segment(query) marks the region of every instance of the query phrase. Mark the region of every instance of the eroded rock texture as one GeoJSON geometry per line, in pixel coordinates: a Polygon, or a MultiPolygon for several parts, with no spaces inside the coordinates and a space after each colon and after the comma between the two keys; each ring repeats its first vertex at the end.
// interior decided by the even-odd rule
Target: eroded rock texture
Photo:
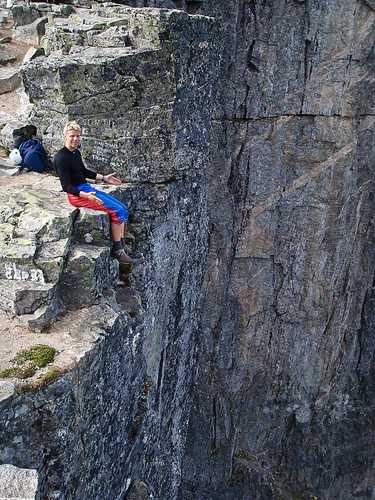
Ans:
{"type": "MultiPolygon", "coordinates": [[[[48,57],[37,59],[24,68],[24,85],[35,105],[32,120],[51,150],[58,147],[62,125],[68,117],[81,120],[86,138],[82,149],[87,162],[100,171],[118,170],[130,183],[125,187],[136,235],[133,278],[143,306],[143,315],[111,331],[76,369],[41,391],[6,399],[1,416],[7,427],[7,446],[3,450],[2,461],[39,470],[38,497],[119,499],[136,493],[162,499],[372,498],[374,494],[374,237],[373,233],[374,153],[374,11],[371,1],[176,1],[146,2],[151,9],[132,10],[122,6],[102,6],[46,25],[45,47],[48,57]],[[158,9],[178,7],[205,17],[158,9]]],[[[131,7],[147,7],[142,0],[133,0],[131,7]]]]}

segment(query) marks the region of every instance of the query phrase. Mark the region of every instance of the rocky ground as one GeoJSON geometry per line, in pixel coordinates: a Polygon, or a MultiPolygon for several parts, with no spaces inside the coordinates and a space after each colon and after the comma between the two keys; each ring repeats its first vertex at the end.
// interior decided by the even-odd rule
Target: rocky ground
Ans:
{"type": "MultiPolygon", "coordinates": [[[[79,311],[72,311],[68,312],[54,324],[47,333],[39,333],[33,332],[25,326],[20,324],[18,320],[7,315],[3,312],[0,312],[0,333],[1,337],[0,352],[0,372],[13,366],[12,360],[17,353],[32,346],[39,345],[47,345],[56,349],[57,353],[54,360],[53,365],[60,372],[68,371],[87,351],[91,346],[93,339],[89,334],[76,337],[76,333],[84,323],[88,314],[88,309],[84,309],[79,311]]],[[[51,367],[51,365],[37,371],[33,377],[27,379],[27,383],[31,385],[38,385],[43,377],[51,367]]],[[[26,381],[15,378],[6,378],[21,387],[26,381]]]]}
{"type": "MultiPolygon", "coordinates": [[[[50,332],[40,334],[33,332],[14,317],[9,316],[5,311],[0,311],[0,330],[1,334],[0,353],[0,372],[12,366],[11,361],[17,352],[37,344],[47,344],[58,351],[54,364],[59,370],[65,371],[88,350],[83,341],[74,340],[70,333],[72,325],[84,319],[84,311],[76,315],[73,323],[69,313],[51,328],[50,332]]],[[[4,163],[0,166],[0,186],[17,185],[31,185],[36,182],[48,185],[51,181],[55,184],[57,180],[44,174],[30,173],[18,175],[16,168],[12,168],[7,162],[8,154],[4,149],[0,147],[0,158],[4,163]]],[[[8,63],[5,67],[17,67],[21,65],[25,55],[31,46],[12,38],[13,30],[4,28],[0,32],[0,40],[11,38],[10,41],[3,44],[9,52],[16,56],[16,61],[8,63]]],[[[15,117],[19,115],[21,105],[20,88],[0,95],[0,110],[5,112],[15,117]]],[[[37,381],[48,368],[44,368],[33,377],[33,382],[37,381]]],[[[17,380],[12,379],[15,383],[17,380]]]]}
{"type": "MultiPolygon", "coordinates": [[[[2,78],[4,71],[14,68],[15,69],[21,66],[25,56],[32,46],[20,40],[13,38],[13,29],[0,26],[0,46],[15,57],[17,59],[0,65],[0,82],[2,78]]],[[[21,97],[25,95],[22,87],[20,86],[11,91],[0,94],[0,113],[3,112],[16,118],[23,114],[24,110],[21,97]]],[[[0,185],[12,183],[18,183],[20,179],[12,180],[8,174],[14,174],[14,169],[10,169],[11,165],[7,160],[9,151],[0,146],[0,185]],[[9,170],[3,167],[9,167],[9,170]]],[[[24,178],[21,182],[25,182],[24,178]]]]}
{"type": "MultiPolygon", "coordinates": [[[[45,344],[56,349],[57,353],[53,365],[60,371],[66,371],[83,356],[93,342],[93,338],[90,332],[83,332],[82,328],[88,315],[88,309],[69,311],[48,329],[46,333],[38,333],[31,331],[28,327],[21,323],[17,317],[9,315],[4,311],[0,311],[0,330],[1,334],[0,353],[0,372],[12,366],[11,361],[18,352],[37,344],[45,344]]],[[[27,173],[8,175],[3,167],[3,177],[0,177],[0,189],[4,186],[15,185],[32,186],[39,190],[59,190],[59,180],[54,176],[49,174],[27,173]]],[[[38,371],[32,378],[27,380],[27,384],[37,384],[50,367],[38,371]]],[[[26,381],[10,379],[18,385],[26,381]]]]}
{"type": "MultiPolygon", "coordinates": [[[[0,372],[14,366],[13,359],[16,354],[35,345],[47,345],[57,350],[53,364],[37,370],[34,376],[23,380],[15,377],[5,378],[0,378],[0,399],[3,392],[5,397],[10,382],[21,388],[27,386],[38,386],[47,372],[51,369],[51,365],[60,373],[68,371],[90,348],[99,335],[86,326],[90,312],[90,308],[75,310],[68,308],[65,314],[42,333],[33,332],[15,316],[7,313],[3,310],[0,311],[0,333],[1,337],[0,350],[0,372]]],[[[11,164],[8,157],[9,151],[0,146],[0,188],[7,186],[29,186],[38,190],[55,191],[61,191],[59,180],[54,174],[49,173],[23,172],[18,174],[18,168],[11,164]]],[[[27,44],[12,38],[13,30],[9,29],[0,29],[0,40],[11,39],[3,44],[9,52],[16,56],[17,60],[9,63],[5,66],[15,68],[20,66],[31,46],[27,44]]],[[[12,91],[0,94],[0,110],[17,118],[23,113],[22,100],[23,89],[20,87],[12,91]]],[[[130,299],[134,309],[134,300],[130,299]]]]}
{"type": "MultiPolygon", "coordinates": [[[[10,41],[2,44],[3,47],[17,58],[16,61],[7,63],[6,68],[15,68],[20,66],[26,54],[31,47],[32,46],[19,40],[12,39],[13,30],[4,28],[0,30],[0,41],[6,39],[10,39],[10,41]]],[[[18,116],[21,105],[20,90],[20,88],[0,95],[0,112],[3,111],[16,117],[18,116]]]]}
{"type": "MultiPolygon", "coordinates": [[[[0,353],[0,372],[13,366],[12,360],[17,353],[34,345],[44,344],[56,349],[57,353],[52,366],[60,373],[67,371],[90,349],[95,341],[108,330],[108,324],[117,316],[109,306],[103,317],[103,306],[94,305],[77,309],[68,308],[66,312],[41,333],[30,330],[22,321],[21,317],[7,313],[3,309],[0,313],[0,330],[1,334],[0,353]]],[[[53,174],[33,172],[9,175],[3,167],[3,175],[0,179],[0,191],[10,186],[18,187],[22,185],[36,192],[62,193],[57,203],[69,205],[61,190],[59,179],[53,174]]],[[[116,300],[127,312],[136,311],[140,306],[131,288],[124,286],[123,277],[120,276],[112,285],[119,284],[116,294],[116,300]]],[[[41,384],[42,377],[51,369],[51,365],[37,371],[34,376],[25,380],[7,378],[18,386],[41,384]]],[[[0,393],[2,383],[0,378],[0,393]]]]}

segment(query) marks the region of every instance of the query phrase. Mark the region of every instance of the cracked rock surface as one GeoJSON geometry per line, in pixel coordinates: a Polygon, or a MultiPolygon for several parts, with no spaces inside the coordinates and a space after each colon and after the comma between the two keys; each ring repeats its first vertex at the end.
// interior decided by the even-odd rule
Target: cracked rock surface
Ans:
{"type": "MultiPolygon", "coordinates": [[[[373,1],[333,1],[158,0],[128,0],[132,5],[97,4],[48,20],[43,46],[46,53],[22,67],[22,82],[33,104],[29,119],[51,155],[61,146],[61,128],[68,117],[79,119],[84,131],[82,150],[86,163],[103,173],[116,170],[127,183],[116,194],[129,206],[134,243],[131,281],[140,306],[123,311],[128,299],[126,282],[113,290],[100,276],[107,260],[105,245],[94,258],[87,249],[87,213],[76,218],[69,245],[76,245],[70,261],[75,276],[95,276],[100,262],[99,279],[91,282],[89,298],[100,303],[82,304],[82,310],[94,313],[76,324],[58,288],[42,292],[58,299],[51,316],[65,303],[69,331],[76,342],[90,341],[80,329],[92,324],[93,344],[72,368],[52,382],[22,393],[5,386],[0,421],[4,437],[0,450],[2,462],[39,471],[37,498],[122,499],[137,496],[169,500],[212,499],[216,500],[318,498],[365,499],[374,497],[374,347],[374,67],[375,15],[373,1]],[[104,328],[100,319],[103,303],[120,316],[104,328]]],[[[30,224],[46,248],[31,258],[36,241],[22,255],[21,278],[31,260],[52,280],[65,253],[37,228],[38,216],[30,224]],[[55,255],[54,267],[46,266],[46,256],[55,255]]],[[[22,226],[16,230],[18,203],[12,203],[3,234],[26,241],[22,226]]],[[[62,267],[60,277],[75,302],[83,295],[62,267]]],[[[102,222],[93,218],[91,235],[95,250],[103,237],[95,232],[102,222]]],[[[8,123],[3,143],[13,137],[8,123]]],[[[14,250],[8,237],[8,255],[14,250]]],[[[52,326],[64,321],[64,312],[52,326]]]]}

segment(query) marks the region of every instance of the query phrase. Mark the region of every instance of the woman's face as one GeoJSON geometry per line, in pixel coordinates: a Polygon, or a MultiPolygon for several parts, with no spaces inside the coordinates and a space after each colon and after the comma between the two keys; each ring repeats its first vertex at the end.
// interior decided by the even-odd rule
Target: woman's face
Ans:
{"type": "Polygon", "coordinates": [[[67,131],[64,137],[65,139],[65,144],[67,148],[71,151],[73,151],[79,145],[81,137],[80,132],[77,131],[72,129],[72,130],[67,131]]]}

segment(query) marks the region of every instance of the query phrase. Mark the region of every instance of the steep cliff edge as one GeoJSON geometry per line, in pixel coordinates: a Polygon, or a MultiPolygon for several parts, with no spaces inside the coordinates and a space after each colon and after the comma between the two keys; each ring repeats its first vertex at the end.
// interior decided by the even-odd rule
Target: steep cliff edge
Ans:
{"type": "MultiPolygon", "coordinates": [[[[208,241],[204,172],[207,167],[210,119],[217,80],[219,41],[214,19],[201,16],[190,17],[183,12],[151,9],[139,10],[113,5],[98,5],[91,9],[78,9],[69,19],[59,18],[47,24],[43,43],[46,55],[29,62],[22,69],[23,83],[33,105],[30,119],[50,154],[61,146],[61,131],[66,119],[78,119],[83,130],[82,152],[87,164],[101,172],[116,171],[127,183],[115,193],[129,207],[131,228],[136,237],[133,249],[132,282],[141,302],[142,314],[127,315],[118,309],[118,319],[107,327],[103,327],[76,366],[50,384],[21,394],[16,393],[3,401],[1,417],[4,431],[1,459],[4,463],[38,470],[38,498],[121,498],[137,479],[145,481],[148,489],[165,498],[176,497],[181,478],[181,467],[195,367],[197,324],[197,308],[208,241]]],[[[88,273],[94,286],[98,272],[106,275],[99,283],[113,286],[105,247],[103,258],[88,254],[87,247],[80,255],[95,266],[86,274],[81,266],[68,259],[73,268],[57,272],[60,294],[79,301],[90,288],[80,289],[80,282],[88,273]],[[74,278],[69,282],[70,270],[74,278]]],[[[104,303],[116,311],[119,302],[105,296],[104,286],[94,291],[85,326],[95,324],[95,314],[101,315],[104,303]]],[[[84,243],[88,230],[75,222],[67,243],[68,250],[76,251],[75,227],[84,243]]],[[[108,239],[104,231],[91,241],[91,248],[108,239]]],[[[88,234],[93,236],[93,227],[104,223],[102,217],[90,224],[88,234]]],[[[61,201],[61,193],[52,203],[61,201]]]]}
{"type": "Polygon", "coordinates": [[[183,499],[370,498],[374,496],[374,190],[374,6],[372,1],[241,1],[128,0],[131,7],[101,5],[70,19],[47,23],[44,45],[47,55],[24,67],[23,82],[35,106],[31,118],[49,149],[58,148],[61,127],[66,118],[78,118],[84,126],[86,160],[102,171],[118,170],[129,182],[126,195],[136,233],[133,279],[142,302],[143,317],[129,319],[103,336],[73,370],[36,392],[14,395],[3,402],[1,415],[6,432],[1,451],[1,461],[39,470],[38,498],[128,498],[137,481],[146,483],[138,498],[183,499]],[[192,16],[170,9],[177,7],[202,15],[192,16]],[[112,48],[121,39],[121,51],[112,48]]]}

